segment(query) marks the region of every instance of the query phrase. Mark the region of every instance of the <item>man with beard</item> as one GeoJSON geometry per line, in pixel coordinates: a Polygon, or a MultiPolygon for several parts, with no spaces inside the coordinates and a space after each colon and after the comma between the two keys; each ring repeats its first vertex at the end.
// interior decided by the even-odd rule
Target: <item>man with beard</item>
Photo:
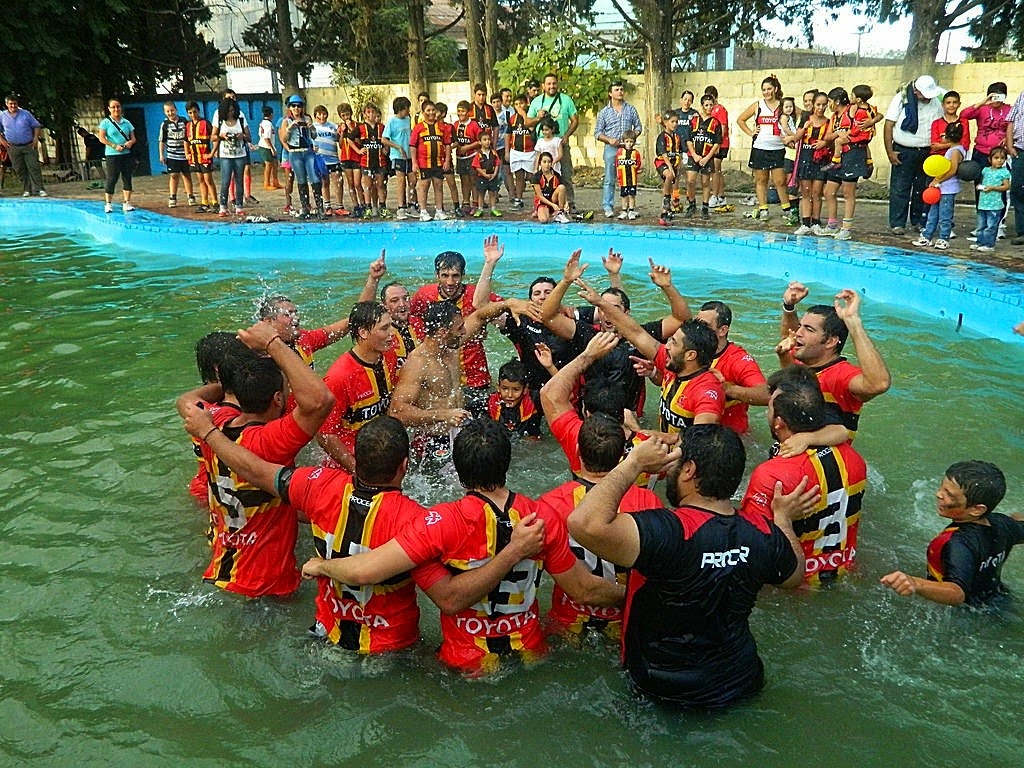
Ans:
{"type": "Polygon", "coordinates": [[[782,296],[781,340],[775,349],[781,365],[788,366],[795,362],[807,366],[816,376],[829,410],[836,414],[847,429],[851,440],[856,436],[862,404],[889,390],[891,377],[884,361],[865,330],[859,313],[860,295],[852,289],[844,289],[835,296],[834,305],[816,305],[809,308],[798,321],[795,307],[810,291],[801,283],[792,281],[782,296]],[[852,339],[860,368],[848,362],[841,352],[848,337],[852,339]]]}

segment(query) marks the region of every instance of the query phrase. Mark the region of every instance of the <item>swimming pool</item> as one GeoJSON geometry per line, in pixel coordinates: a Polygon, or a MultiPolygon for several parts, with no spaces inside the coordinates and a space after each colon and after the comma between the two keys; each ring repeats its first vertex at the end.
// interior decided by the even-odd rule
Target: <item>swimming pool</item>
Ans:
{"type": "MultiPolygon", "coordinates": [[[[0,765],[196,766],[333,765],[390,766],[797,765],[814,760],[841,766],[933,766],[975,761],[1011,766],[1022,754],[1024,611],[1019,604],[988,617],[897,597],[877,586],[878,576],[897,567],[921,574],[926,543],[941,527],[931,495],[946,465],[961,458],[986,458],[1002,465],[1011,487],[1001,511],[1024,512],[1024,426],[1017,394],[1024,376],[1022,348],[946,319],[898,309],[900,273],[875,265],[878,281],[831,279],[852,251],[843,244],[802,258],[794,241],[741,249],[728,258],[714,254],[715,242],[682,239],[683,232],[624,237],[604,226],[541,229],[510,225],[411,225],[401,229],[329,226],[305,238],[306,226],[284,224],[273,249],[217,223],[175,243],[164,216],[144,214],[156,253],[100,213],[27,202],[0,206],[0,301],[6,322],[0,341],[0,422],[4,426],[1,578],[0,765]],[[647,253],[672,263],[681,292],[694,299],[723,298],[735,309],[733,336],[769,367],[782,289],[789,278],[808,281],[815,301],[848,284],[864,289],[864,322],[893,372],[893,390],[867,405],[856,445],[871,465],[856,576],[827,593],[765,593],[752,619],[769,679],[762,696],[729,712],[707,715],[668,713],[628,699],[610,647],[558,648],[545,664],[469,683],[440,669],[430,654],[438,638],[436,613],[425,604],[420,648],[389,659],[360,659],[313,644],[304,636],[313,611],[308,583],[293,600],[244,602],[199,583],[206,550],[202,513],[185,494],[194,461],[172,408],[173,398],[196,382],[191,345],[208,330],[243,326],[256,298],[269,291],[291,294],[309,325],[343,315],[363,282],[365,264],[386,245],[393,273],[411,287],[428,279],[434,252],[462,246],[474,273],[484,232],[498,231],[508,248],[495,279],[499,291],[522,291],[536,273],[558,273],[570,249],[583,246],[593,272],[612,241],[626,256],[626,285],[643,320],[659,312],[645,278],[647,253]],[[783,272],[759,278],[774,257],[783,272]]],[[[558,447],[546,442],[516,446],[514,487],[535,494],[562,479],[558,447]]],[[[762,411],[753,411],[748,467],[760,460],[769,439],[762,411]]],[[[1024,591],[1024,555],[1017,553],[1003,570],[1006,582],[1024,591]]],[[[493,369],[512,353],[494,333],[487,342],[493,369]]],[[[320,371],[333,359],[327,349],[317,356],[320,371]]],[[[415,482],[414,495],[438,492],[415,482]]]]}

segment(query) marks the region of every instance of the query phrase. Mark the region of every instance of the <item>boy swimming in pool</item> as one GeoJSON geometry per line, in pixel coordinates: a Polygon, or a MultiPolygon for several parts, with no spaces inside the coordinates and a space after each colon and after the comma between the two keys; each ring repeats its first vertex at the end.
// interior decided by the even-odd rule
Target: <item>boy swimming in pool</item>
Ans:
{"type": "Polygon", "coordinates": [[[1012,548],[1024,540],[1024,517],[1016,515],[1012,517],[992,512],[1005,495],[1006,485],[1004,474],[993,464],[981,461],[957,462],[949,467],[936,493],[938,515],[950,519],[950,523],[929,545],[927,551],[928,579],[911,576],[898,570],[881,577],[881,583],[904,596],[918,594],[927,599],[944,604],[980,606],[1008,592],[1001,580],[1001,569],[1012,548]]]}

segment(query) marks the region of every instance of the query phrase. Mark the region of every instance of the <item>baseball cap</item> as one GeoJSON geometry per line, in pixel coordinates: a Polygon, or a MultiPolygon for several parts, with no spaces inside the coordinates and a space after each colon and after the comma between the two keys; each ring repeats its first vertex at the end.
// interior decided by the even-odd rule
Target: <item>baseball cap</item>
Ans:
{"type": "Polygon", "coordinates": [[[926,75],[921,75],[914,82],[914,88],[926,98],[931,99],[935,98],[944,93],[944,89],[937,84],[932,76],[926,75]]]}
{"type": "Polygon", "coordinates": [[[288,98],[287,103],[289,105],[304,105],[304,101],[301,96],[294,94],[288,98]]]}

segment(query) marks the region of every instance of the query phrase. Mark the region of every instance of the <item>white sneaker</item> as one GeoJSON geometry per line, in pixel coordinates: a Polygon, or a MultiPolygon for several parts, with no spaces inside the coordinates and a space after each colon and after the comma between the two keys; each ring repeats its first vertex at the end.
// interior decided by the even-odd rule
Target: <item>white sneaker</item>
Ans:
{"type": "Polygon", "coordinates": [[[761,221],[767,221],[770,215],[768,209],[759,209],[757,219],[761,221]]]}
{"type": "Polygon", "coordinates": [[[841,228],[835,235],[835,240],[848,240],[852,239],[852,231],[848,228],[841,228]]]}
{"type": "Polygon", "coordinates": [[[106,203],[104,207],[104,213],[109,214],[113,212],[113,205],[110,203],[106,203]]]}
{"type": "Polygon", "coordinates": [[[609,208],[605,208],[604,210],[604,214],[606,218],[611,218],[615,215],[613,209],[609,208]]]}
{"type": "Polygon", "coordinates": [[[129,202],[125,202],[122,206],[123,213],[128,213],[128,212],[136,210],[135,206],[129,202]]]}
{"type": "Polygon", "coordinates": [[[31,193],[27,190],[23,192],[22,195],[23,198],[27,198],[31,196],[31,193]]]}
{"type": "Polygon", "coordinates": [[[981,246],[977,246],[976,249],[979,252],[993,252],[994,248],[989,246],[985,246],[983,245],[981,246]]]}
{"type": "Polygon", "coordinates": [[[435,211],[433,219],[435,221],[441,221],[446,220],[450,217],[442,211],[444,210],[439,209],[435,211]]]}
{"type": "Polygon", "coordinates": [[[423,209],[419,215],[419,220],[422,222],[426,222],[431,221],[431,216],[427,210],[423,209]]]}
{"type": "Polygon", "coordinates": [[[555,215],[554,220],[556,223],[566,224],[571,222],[571,220],[567,214],[563,211],[561,211],[555,215]]]}
{"type": "Polygon", "coordinates": [[[934,245],[935,249],[944,250],[948,249],[949,245],[948,241],[940,238],[935,240],[934,245]]]}
{"type": "Polygon", "coordinates": [[[708,204],[710,208],[718,207],[723,204],[719,202],[719,198],[713,194],[709,199],[708,204]]]}
{"type": "Polygon", "coordinates": [[[635,209],[630,209],[627,216],[628,220],[634,220],[638,218],[638,215],[635,209]]]}
{"type": "Polygon", "coordinates": [[[404,208],[398,208],[394,217],[398,220],[408,220],[409,216],[404,208]]]}
{"type": "Polygon", "coordinates": [[[997,239],[1006,239],[1006,231],[1005,224],[1000,223],[998,227],[997,234],[997,239]]]}
{"type": "Polygon", "coordinates": [[[620,220],[626,220],[628,216],[628,214],[627,210],[622,210],[618,215],[616,218],[620,220]]]}
{"type": "Polygon", "coordinates": [[[911,244],[917,247],[929,247],[933,245],[931,240],[923,236],[921,236],[914,240],[911,244]]]}
{"type": "Polygon", "coordinates": [[[805,224],[803,224],[795,230],[794,234],[798,236],[814,234],[812,227],[805,224]]]}
{"type": "Polygon", "coordinates": [[[48,193],[44,190],[40,190],[37,195],[41,198],[44,198],[48,197],[48,193]]]}

